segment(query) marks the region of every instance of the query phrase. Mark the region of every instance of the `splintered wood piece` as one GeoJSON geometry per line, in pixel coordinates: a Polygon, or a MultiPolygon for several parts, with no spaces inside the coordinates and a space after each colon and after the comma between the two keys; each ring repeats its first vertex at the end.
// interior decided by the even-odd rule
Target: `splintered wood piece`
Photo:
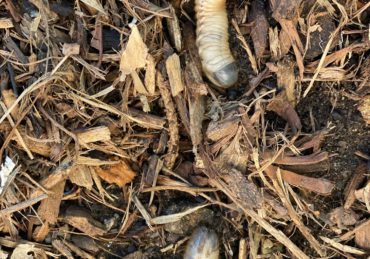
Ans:
{"type": "Polygon", "coordinates": [[[49,190],[49,197],[41,202],[41,203],[37,211],[41,219],[46,222],[51,224],[55,224],[57,220],[59,214],[60,206],[64,191],[65,184],[65,180],[63,180],[57,185],[52,188],[52,190],[49,190]]]}
{"type": "Polygon", "coordinates": [[[229,135],[235,136],[236,133],[239,127],[240,119],[237,117],[232,117],[228,118],[221,121],[213,122],[212,120],[208,126],[206,133],[207,138],[213,141],[218,141],[223,138],[229,135]]]}
{"type": "Polygon", "coordinates": [[[297,113],[291,104],[288,100],[285,93],[283,92],[274,97],[271,101],[267,106],[267,110],[273,111],[276,113],[285,120],[286,120],[294,132],[301,129],[302,125],[297,113]]]}
{"type": "Polygon", "coordinates": [[[61,240],[56,239],[52,241],[52,246],[64,256],[68,258],[68,259],[72,259],[74,258],[71,251],[70,250],[61,240]]]}
{"type": "Polygon", "coordinates": [[[168,81],[164,81],[162,76],[158,71],[157,76],[157,81],[159,90],[161,94],[165,109],[168,122],[169,137],[168,148],[167,153],[164,159],[164,163],[167,168],[172,169],[176,161],[178,155],[179,145],[179,128],[175,106],[169,90],[169,85],[168,81]]]}
{"type": "Polygon", "coordinates": [[[182,38],[179,20],[176,14],[176,12],[171,3],[170,2],[169,7],[171,16],[170,18],[166,18],[169,30],[169,33],[171,40],[175,47],[178,52],[181,52],[182,46],[182,38]]]}
{"type": "Polygon", "coordinates": [[[120,64],[120,70],[124,77],[129,74],[130,74],[139,68],[144,68],[146,65],[147,56],[148,52],[148,48],[143,41],[137,26],[133,26],[128,42],[125,49],[122,53],[120,64]]]}
{"type": "Polygon", "coordinates": [[[251,3],[250,20],[253,24],[251,35],[253,42],[253,44],[257,58],[261,58],[262,57],[267,46],[267,36],[269,27],[267,19],[265,15],[265,11],[266,9],[263,1],[255,0],[251,3]]]}
{"type": "Polygon", "coordinates": [[[208,92],[207,87],[204,83],[202,79],[200,71],[195,63],[189,55],[185,71],[185,80],[187,88],[190,93],[188,97],[188,103],[189,125],[190,135],[192,142],[193,146],[196,147],[201,143],[202,139],[202,123],[204,118],[205,108],[205,103],[204,97],[208,92]]]}
{"type": "Polygon", "coordinates": [[[0,21],[0,29],[6,29],[13,28],[14,26],[12,20],[9,18],[1,18],[0,21]]]}
{"type": "Polygon", "coordinates": [[[155,67],[156,65],[155,60],[152,55],[148,54],[147,59],[147,63],[146,67],[145,78],[144,80],[145,86],[148,91],[149,95],[154,95],[155,93],[155,89],[156,83],[155,79],[156,75],[156,71],[155,67]]]}
{"type": "Polygon", "coordinates": [[[179,56],[175,53],[171,55],[171,56],[167,58],[166,63],[166,68],[171,88],[171,90],[172,96],[176,96],[181,92],[184,90],[184,86],[182,78],[181,70],[181,66],[179,56]]]}
{"type": "Polygon", "coordinates": [[[346,245],[340,244],[342,243],[337,242],[332,239],[326,237],[320,236],[320,237],[323,241],[327,243],[333,247],[345,253],[349,253],[357,255],[364,255],[367,254],[363,251],[359,249],[346,245]]]}
{"type": "Polygon", "coordinates": [[[93,181],[89,167],[84,165],[76,165],[72,170],[70,173],[69,178],[71,182],[79,186],[87,188],[89,190],[91,190],[93,185],[93,181]]]}
{"type": "MultiPolygon", "coordinates": [[[[303,188],[310,191],[315,192],[322,195],[330,195],[335,186],[335,184],[325,179],[319,178],[314,178],[301,175],[286,170],[280,169],[280,173],[283,179],[283,180],[292,185],[299,188],[303,188]]],[[[277,175],[276,176],[278,168],[273,166],[269,166],[265,171],[270,178],[275,179],[276,179],[277,175]]]]}
{"type": "Polygon", "coordinates": [[[109,141],[111,138],[111,133],[108,127],[106,126],[98,126],[100,127],[95,127],[91,128],[78,132],[76,132],[76,135],[80,144],[84,144],[101,141],[109,141]]]}
{"type": "Polygon", "coordinates": [[[131,168],[128,164],[128,163],[123,160],[121,160],[118,164],[112,165],[108,165],[104,166],[94,167],[96,173],[105,181],[112,184],[116,184],[121,187],[122,187],[133,180],[136,175],[136,174],[131,168]]]}
{"type": "Polygon", "coordinates": [[[367,173],[367,164],[365,163],[361,163],[356,169],[354,175],[351,180],[346,187],[344,196],[345,201],[344,206],[345,209],[349,209],[355,201],[356,199],[355,193],[357,189],[358,189],[365,178],[365,174],[367,173]]]}
{"type": "Polygon", "coordinates": [[[66,211],[65,214],[65,218],[64,216],[63,221],[84,233],[90,236],[100,236],[106,233],[101,223],[98,222],[93,219],[90,212],[87,210],[81,207],[74,206],[70,206],[66,211]]]}

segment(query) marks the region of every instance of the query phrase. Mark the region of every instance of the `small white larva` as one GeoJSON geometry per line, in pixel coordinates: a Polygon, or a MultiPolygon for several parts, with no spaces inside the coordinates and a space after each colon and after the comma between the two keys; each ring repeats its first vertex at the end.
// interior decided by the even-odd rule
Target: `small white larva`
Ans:
{"type": "Polygon", "coordinates": [[[238,79],[239,70],[230,50],[229,43],[228,22],[226,8],[226,0],[195,0],[195,7],[197,22],[196,37],[196,43],[204,72],[210,81],[218,86],[226,88],[235,84],[238,79]]]}
{"type": "Polygon", "coordinates": [[[217,234],[212,230],[205,227],[198,227],[193,233],[187,245],[185,253],[183,258],[186,259],[219,259],[219,243],[217,234]]]}

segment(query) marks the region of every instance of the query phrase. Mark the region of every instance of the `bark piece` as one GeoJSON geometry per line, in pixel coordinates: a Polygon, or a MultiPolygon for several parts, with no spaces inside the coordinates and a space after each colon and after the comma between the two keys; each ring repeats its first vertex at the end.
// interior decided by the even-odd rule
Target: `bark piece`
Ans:
{"type": "Polygon", "coordinates": [[[93,181],[89,167],[84,165],[76,165],[71,172],[69,176],[70,181],[75,184],[79,186],[87,188],[89,190],[91,190],[93,185],[93,181]]]}
{"type": "Polygon", "coordinates": [[[357,189],[358,189],[365,178],[365,175],[368,171],[366,163],[361,163],[356,169],[354,175],[351,180],[348,184],[345,191],[345,200],[344,207],[345,209],[349,209],[355,201],[356,197],[355,193],[357,189]]]}
{"type": "Polygon", "coordinates": [[[56,224],[59,213],[60,208],[61,200],[63,196],[65,184],[65,180],[63,180],[52,188],[53,189],[49,189],[50,193],[48,198],[43,200],[40,205],[37,212],[40,217],[43,221],[52,224],[56,224]]]}
{"type": "Polygon", "coordinates": [[[256,55],[257,59],[262,57],[267,46],[267,39],[268,31],[269,27],[267,19],[265,15],[265,11],[266,9],[264,5],[264,2],[259,0],[254,0],[251,4],[251,6],[250,21],[253,22],[253,26],[252,30],[251,35],[253,42],[254,48],[256,55]]]}
{"type": "Polygon", "coordinates": [[[101,223],[98,222],[93,219],[90,212],[87,210],[81,207],[74,206],[70,206],[66,211],[64,216],[63,221],[84,233],[90,236],[100,236],[106,233],[106,232],[101,223]]]}
{"type": "Polygon", "coordinates": [[[279,94],[268,104],[267,109],[276,113],[285,120],[287,121],[293,132],[297,132],[296,131],[301,129],[302,125],[297,113],[294,109],[290,102],[288,100],[284,92],[279,94]]]}
{"type": "MultiPolygon", "coordinates": [[[[319,178],[314,178],[301,175],[297,174],[293,172],[281,169],[280,168],[280,173],[283,180],[292,185],[299,188],[303,188],[310,191],[318,193],[322,195],[330,195],[335,186],[334,183],[331,182],[325,179],[319,178]]],[[[265,171],[270,178],[275,179],[277,176],[277,172],[278,168],[277,167],[269,166],[265,171]]]]}

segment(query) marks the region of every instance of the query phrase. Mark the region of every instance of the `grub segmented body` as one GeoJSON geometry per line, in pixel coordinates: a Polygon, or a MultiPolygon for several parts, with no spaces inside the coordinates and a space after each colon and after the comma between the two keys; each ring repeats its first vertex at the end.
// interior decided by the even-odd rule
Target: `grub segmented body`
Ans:
{"type": "Polygon", "coordinates": [[[219,259],[219,243],[217,234],[212,230],[202,226],[196,229],[193,233],[188,242],[185,253],[183,259],[203,259],[205,258],[210,259],[219,259]]]}
{"type": "Polygon", "coordinates": [[[238,79],[238,68],[230,50],[229,42],[228,21],[226,9],[226,0],[195,0],[195,8],[197,21],[196,38],[196,43],[204,72],[210,81],[218,86],[226,88],[235,84],[238,79]]]}

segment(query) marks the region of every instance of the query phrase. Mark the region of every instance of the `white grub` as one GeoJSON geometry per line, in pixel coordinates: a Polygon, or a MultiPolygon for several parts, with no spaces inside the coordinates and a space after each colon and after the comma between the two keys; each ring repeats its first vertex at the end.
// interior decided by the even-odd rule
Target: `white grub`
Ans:
{"type": "Polygon", "coordinates": [[[219,242],[217,234],[212,230],[205,227],[198,227],[193,233],[188,242],[184,256],[184,259],[201,259],[205,258],[210,259],[219,259],[219,242]]]}

